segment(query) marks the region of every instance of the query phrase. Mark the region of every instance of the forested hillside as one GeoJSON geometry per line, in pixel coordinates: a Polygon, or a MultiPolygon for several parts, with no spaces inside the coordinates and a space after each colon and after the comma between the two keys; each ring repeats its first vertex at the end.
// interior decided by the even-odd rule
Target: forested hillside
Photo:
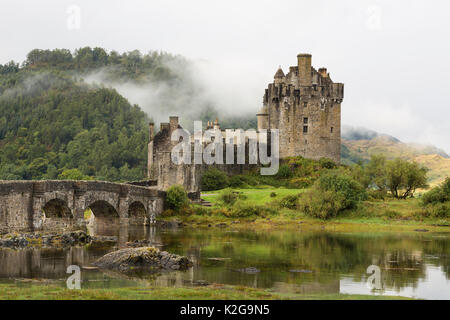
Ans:
{"type": "Polygon", "coordinates": [[[153,53],[143,56],[135,52],[120,55],[114,52],[108,54],[102,49],[83,48],[72,54],[67,50],[34,50],[28,54],[27,60],[20,66],[13,62],[0,66],[0,179],[50,179],[63,178],[86,179],[95,178],[115,181],[141,179],[145,177],[145,170],[148,135],[147,130],[148,116],[137,106],[133,106],[113,89],[84,84],[80,75],[104,66],[114,66],[108,70],[117,78],[129,78],[138,79],[144,75],[153,74],[155,79],[167,82],[174,78],[163,64],[162,60],[177,59],[173,56],[161,53],[153,53]]]}
{"type": "MultiPolygon", "coordinates": [[[[135,51],[120,54],[114,51],[108,53],[104,49],[86,47],[72,52],[64,49],[46,50],[33,49],[21,65],[13,61],[0,66],[0,179],[97,179],[113,181],[125,181],[143,179],[146,175],[146,168],[148,133],[147,124],[150,119],[163,114],[179,114],[186,123],[199,119],[205,122],[216,118],[218,114],[212,101],[199,101],[195,113],[177,100],[177,95],[197,103],[197,97],[202,89],[191,78],[190,62],[182,57],[160,52],[152,52],[145,54],[135,51]],[[146,115],[139,106],[130,104],[128,100],[114,89],[110,84],[151,84],[164,89],[155,102],[156,108],[146,115]],[[100,74],[103,81],[91,81],[100,74]],[[191,111],[187,116],[185,111],[191,111]]],[[[256,126],[256,119],[243,119],[237,118],[221,119],[222,127],[237,127],[245,129],[256,126]]]]}

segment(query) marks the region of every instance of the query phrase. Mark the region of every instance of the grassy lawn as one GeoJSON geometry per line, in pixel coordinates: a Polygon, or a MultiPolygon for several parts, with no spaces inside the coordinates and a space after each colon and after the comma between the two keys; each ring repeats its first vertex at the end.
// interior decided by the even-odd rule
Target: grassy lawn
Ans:
{"type": "Polygon", "coordinates": [[[282,294],[276,293],[263,289],[257,289],[239,286],[216,285],[212,285],[204,287],[183,288],[157,287],[115,288],[111,289],[92,289],[70,290],[60,286],[54,285],[32,284],[28,285],[0,284],[0,300],[100,300],[189,300],[193,299],[198,300],[257,300],[261,299],[272,300],[286,299],[291,300],[386,300],[408,299],[401,297],[361,295],[335,294],[316,294],[312,295],[290,294],[282,294]]]}
{"type": "MultiPolygon", "coordinates": [[[[344,212],[338,217],[326,220],[312,218],[296,210],[281,208],[276,209],[277,214],[264,217],[253,216],[244,218],[228,218],[222,215],[197,215],[172,217],[167,219],[181,219],[186,223],[195,226],[207,225],[212,226],[222,223],[229,224],[238,220],[240,224],[233,224],[234,228],[255,227],[259,228],[288,227],[298,228],[300,223],[303,229],[317,229],[333,231],[409,231],[420,229],[437,232],[450,232],[450,220],[443,218],[422,218],[419,213],[423,208],[418,199],[411,198],[404,200],[390,199],[382,200],[364,201],[357,209],[344,212]]],[[[289,195],[296,195],[305,191],[307,189],[300,189],[276,188],[268,186],[264,186],[257,188],[232,189],[246,196],[242,202],[253,205],[276,207],[276,202],[289,195]],[[276,197],[271,197],[272,192],[276,193],[276,197]]],[[[225,190],[203,192],[202,198],[212,203],[213,208],[220,208],[224,205],[219,201],[220,194],[225,190]]]]}
{"type": "MultiPolygon", "coordinates": [[[[291,195],[296,195],[304,191],[304,189],[295,189],[279,188],[275,188],[268,186],[263,186],[263,187],[251,189],[233,189],[234,191],[239,192],[246,196],[245,202],[250,204],[259,205],[264,205],[276,199],[280,199],[286,196],[291,195]],[[276,197],[271,197],[272,192],[276,192],[276,197]]],[[[220,190],[216,191],[203,192],[207,195],[202,197],[203,199],[212,203],[215,204],[217,203],[219,196],[224,190],[220,190]]]]}

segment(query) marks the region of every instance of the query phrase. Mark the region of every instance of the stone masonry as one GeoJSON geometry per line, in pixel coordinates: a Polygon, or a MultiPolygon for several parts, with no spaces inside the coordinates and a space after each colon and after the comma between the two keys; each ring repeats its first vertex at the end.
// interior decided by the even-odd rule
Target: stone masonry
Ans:
{"type": "Polygon", "coordinates": [[[121,184],[97,181],[64,181],[48,180],[46,181],[0,181],[0,231],[21,230],[40,230],[63,227],[77,227],[85,225],[84,214],[85,210],[90,209],[96,218],[116,218],[122,222],[128,222],[134,224],[143,224],[163,211],[165,193],[154,187],[144,187],[126,184],[121,184]]]}
{"type": "Polygon", "coordinates": [[[343,83],[333,83],[326,68],[320,68],[317,72],[311,65],[312,56],[308,54],[299,54],[297,66],[290,67],[286,76],[280,67],[277,71],[272,82],[265,91],[262,108],[257,115],[258,129],[280,129],[280,157],[299,156],[312,159],[329,158],[338,163],[340,162],[341,128],[341,104],[343,99],[344,87],[343,83]]]}

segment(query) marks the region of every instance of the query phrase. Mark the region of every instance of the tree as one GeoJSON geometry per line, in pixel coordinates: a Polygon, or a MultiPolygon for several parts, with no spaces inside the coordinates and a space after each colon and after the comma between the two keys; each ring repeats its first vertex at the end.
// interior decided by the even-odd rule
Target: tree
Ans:
{"type": "Polygon", "coordinates": [[[216,190],[222,189],[227,187],[229,183],[229,181],[227,175],[222,171],[218,169],[214,168],[210,168],[202,175],[201,182],[201,189],[205,191],[216,190]]]}
{"type": "Polygon", "coordinates": [[[393,196],[398,199],[405,199],[409,197],[412,197],[417,188],[427,188],[427,169],[418,165],[416,162],[410,162],[398,158],[386,162],[386,176],[387,186],[393,196]]]}
{"type": "Polygon", "coordinates": [[[189,200],[186,192],[182,185],[174,185],[170,187],[169,187],[166,193],[166,200],[165,200],[168,207],[170,209],[177,211],[186,206],[189,202],[189,200]]]}
{"type": "Polygon", "coordinates": [[[92,177],[87,176],[82,173],[82,172],[75,168],[76,169],[67,169],[62,172],[58,177],[59,179],[64,180],[92,180],[92,177]]]}
{"type": "Polygon", "coordinates": [[[384,155],[372,155],[370,160],[365,169],[368,177],[370,181],[371,185],[380,191],[384,191],[387,187],[386,174],[386,159],[384,155]]]}

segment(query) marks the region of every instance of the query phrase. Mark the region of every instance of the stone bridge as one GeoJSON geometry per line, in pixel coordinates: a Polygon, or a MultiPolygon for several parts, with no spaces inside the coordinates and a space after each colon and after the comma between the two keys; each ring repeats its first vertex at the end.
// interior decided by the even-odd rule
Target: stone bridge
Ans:
{"type": "Polygon", "coordinates": [[[5,230],[43,230],[58,227],[82,226],[86,225],[85,214],[89,208],[95,218],[108,219],[118,219],[116,221],[134,224],[146,224],[152,216],[157,216],[162,212],[163,208],[165,193],[154,187],[146,187],[129,184],[124,184],[96,181],[49,180],[41,181],[0,181],[0,231],[5,230]]]}

